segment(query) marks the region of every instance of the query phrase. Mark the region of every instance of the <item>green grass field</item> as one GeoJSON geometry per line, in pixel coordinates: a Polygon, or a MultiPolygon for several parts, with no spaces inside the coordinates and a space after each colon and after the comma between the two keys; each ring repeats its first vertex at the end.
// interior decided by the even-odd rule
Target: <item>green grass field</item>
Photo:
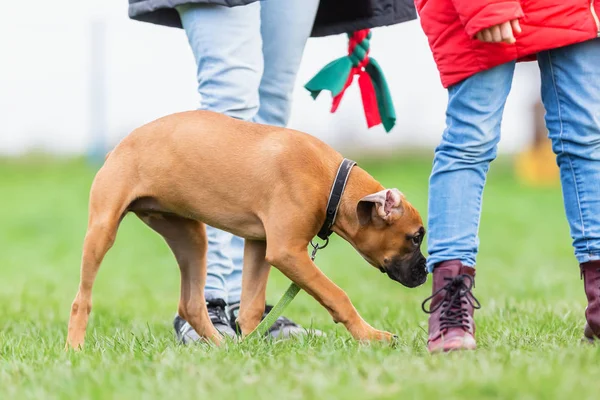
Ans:
{"type": "MultiPolygon", "coordinates": [[[[503,159],[493,165],[485,195],[476,294],[483,307],[476,315],[479,350],[475,352],[430,356],[426,351],[426,316],[421,310],[421,302],[430,292],[430,282],[417,289],[406,289],[367,265],[340,237],[318,255],[317,264],[348,293],[362,316],[374,326],[399,334],[399,347],[356,345],[342,326],[334,325],[326,311],[302,292],[286,311],[287,316],[327,332],[327,337],[284,342],[255,341],[216,348],[205,345],[186,347],[175,344],[171,323],[177,307],[179,276],[173,257],[161,238],[131,215],[124,220],[115,245],[106,258],[94,289],[94,301],[85,350],[76,354],[63,351],[70,305],[77,288],[81,247],[87,220],[87,195],[95,170],[80,161],[56,161],[24,159],[0,162],[0,399],[189,399],[377,399],[492,399],[535,399],[598,398],[600,387],[593,383],[600,374],[600,347],[580,345],[585,299],[577,265],[573,257],[559,189],[534,189],[522,187],[513,179],[511,165],[503,159]]],[[[360,164],[385,185],[401,189],[425,217],[430,159],[398,157],[402,161],[366,162],[360,164]]],[[[270,279],[269,300],[275,302],[289,283],[275,270],[270,279]]]]}

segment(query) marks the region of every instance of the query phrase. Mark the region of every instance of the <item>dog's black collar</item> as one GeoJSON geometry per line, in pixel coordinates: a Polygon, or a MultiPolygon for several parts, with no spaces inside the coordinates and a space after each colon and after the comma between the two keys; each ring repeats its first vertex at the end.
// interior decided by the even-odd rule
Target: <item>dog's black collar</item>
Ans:
{"type": "Polygon", "coordinates": [[[344,158],[338,169],[329,197],[326,212],[326,218],[324,223],[317,235],[321,239],[326,240],[332,233],[331,228],[334,224],[342,194],[345,188],[351,169],[356,164],[354,161],[344,158]]]}

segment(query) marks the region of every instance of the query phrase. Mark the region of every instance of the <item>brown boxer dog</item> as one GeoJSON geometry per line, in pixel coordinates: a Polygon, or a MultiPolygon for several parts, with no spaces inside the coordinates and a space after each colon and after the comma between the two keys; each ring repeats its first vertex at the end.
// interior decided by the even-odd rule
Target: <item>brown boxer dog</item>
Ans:
{"type": "MultiPolygon", "coordinates": [[[[125,138],[109,155],[93,181],[90,194],[88,229],[84,240],[79,290],[72,304],[68,329],[67,347],[78,348],[83,345],[91,304],[92,287],[102,260],[114,241],[120,221],[129,212],[135,213],[144,223],[164,237],[175,256],[181,272],[181,290],[178,312],[201,336],[218,344],[223,340],[210,321],[204,299],[207,241],[204,223],[245,238],[241,302],[238,322],[243,334],[249,334],[258,324],[264,311],[267,280],[271,264],[312,296],[328,310],[335,322],[342,322],[356,340],[391,340],[394,335],[373,328],[361,318],[344,291],[327,278],[310,259],[306,248],[325,220],[326,205],[342,156],[317,138],[293,130],[241,121],[208,111],[189,111],[164,117],[138,128],[125,138]]],[[[420,215],[397,189],[386,189],[360,167],[353,167],[350,173],[332,230],[348,242],[372,265],[407,287],[416,287],[426,281],[425,259],[420,249],[425,230],[420,215]]]]}

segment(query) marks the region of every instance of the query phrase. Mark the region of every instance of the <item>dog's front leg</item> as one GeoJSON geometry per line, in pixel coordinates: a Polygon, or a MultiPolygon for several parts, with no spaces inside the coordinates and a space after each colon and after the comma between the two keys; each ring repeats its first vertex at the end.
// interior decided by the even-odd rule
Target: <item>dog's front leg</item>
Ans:
{"type": "Polygon", "coordinates": [[[242,275],[242,288],[239,315],[237,319],[237,323],[241,330],[243,335],[247,335],[253,331],[260,322],[265,309],[266,293],[267,282],[271,266],[265,259],[266,251],[266,242],[246,239],[244,249],[244,255],[242,275]]]}
{"type": "Polygon", "coordinates": [[[334,321],[343,323],[354,338],[361,341],[377,340],[382,341],[391,341],[395,335],[375,329],[363,320],[344,291],[327,278],[310,259],[306,251],[306,245],[302,246],[277,245],[273,247],[269,241],[267,252],[267,261],[277,268],[285,275],[312,296],[328,310],[334,321]]]}

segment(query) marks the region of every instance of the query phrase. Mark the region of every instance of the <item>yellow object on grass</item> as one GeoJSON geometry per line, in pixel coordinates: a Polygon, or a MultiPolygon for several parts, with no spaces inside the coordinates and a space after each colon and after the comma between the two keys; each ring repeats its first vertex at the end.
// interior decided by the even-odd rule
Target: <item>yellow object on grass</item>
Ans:
{"type": "Polygon", "coordinates": [[[556,156],[552,150],[550,140],[545,140],[537,146],[532,147],[518,155],[515,162],[516,175],[519,180],[525,184],[533,186],[554,186],[560,182],[559,171],[556,162],[556,156]]]}

